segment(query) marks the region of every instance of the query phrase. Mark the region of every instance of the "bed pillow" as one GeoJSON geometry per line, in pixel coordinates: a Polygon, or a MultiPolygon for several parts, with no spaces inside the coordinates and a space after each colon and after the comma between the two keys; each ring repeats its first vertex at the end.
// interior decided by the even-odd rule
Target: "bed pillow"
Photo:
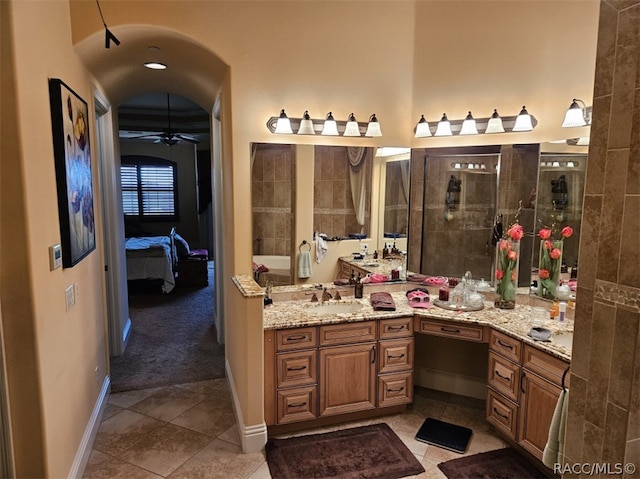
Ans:
{"type": "Polygon", "coordinates": [[[183,258],[188,256],[190,252],[190,247],[186,240],[179,235],[180,234],[175,233],[174,237],[176,250],[178,257],[183,258]]]}

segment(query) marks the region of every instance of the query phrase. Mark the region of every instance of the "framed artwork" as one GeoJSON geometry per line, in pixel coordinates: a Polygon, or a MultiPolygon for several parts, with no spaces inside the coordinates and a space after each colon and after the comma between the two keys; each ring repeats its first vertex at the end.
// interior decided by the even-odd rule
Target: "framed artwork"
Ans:
{"type": "Polygon", "coordinates": [[[59,210],[63,267],[72,267],[95,249],[95,232],[90,143],[88,121],[88,104],[60,79],[50,79],[49,84],[55,169],[59,210]]]}

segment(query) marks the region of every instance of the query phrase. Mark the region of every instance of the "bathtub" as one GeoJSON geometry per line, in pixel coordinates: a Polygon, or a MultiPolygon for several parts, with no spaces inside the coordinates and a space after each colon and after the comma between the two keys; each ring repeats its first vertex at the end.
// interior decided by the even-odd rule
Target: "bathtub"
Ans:
{"type": "Polygon", "coordinates": [[[253,262],[257,264],[263,264],[268,268],[270,273],[285,275],[289,275],[291,271],[291,256],[260,255],[253,255],[253,262]]]}

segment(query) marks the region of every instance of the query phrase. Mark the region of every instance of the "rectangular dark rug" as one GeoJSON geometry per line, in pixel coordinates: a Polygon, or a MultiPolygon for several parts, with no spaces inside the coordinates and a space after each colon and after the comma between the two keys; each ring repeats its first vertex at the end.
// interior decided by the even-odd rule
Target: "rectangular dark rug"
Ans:
{"type": "Polygon", "coordinates": [[[395,479],[418,474],[424,472],[424,468],[413,454],[387,424],[383,423],[326,433],[295,437],[284,439],[269,439],[266,445],[266,457],[272,479],[320,479],[324,478],[347,479],[395,479]]]}
{"type": "Polygon", "coordinates": [[[464,453],[472,436],[472,430],[468,428],[432,418],[426,418],[416,435],[417,440],[441,447],[455,452],[464,453]]]}
{"type": "Polygon", "coordinates": [[[511,448],[504,448],[451,460],[438,464],[438,468],[450,479],[547,479],[547,476],[540,471],[523,456],[511,448]]]}

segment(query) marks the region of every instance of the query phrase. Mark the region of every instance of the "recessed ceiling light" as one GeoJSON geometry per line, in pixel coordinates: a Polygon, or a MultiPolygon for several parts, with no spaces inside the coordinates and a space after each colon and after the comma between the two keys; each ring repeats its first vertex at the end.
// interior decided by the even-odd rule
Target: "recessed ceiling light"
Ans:
{"type": "Polygon", "coordinates": [[[159,47],[155,46],[149,46],[147,50],[147,60],[144,64],[144,66],[150,69],[157,70],[163,70],[167,68],[166,64],[160,61],[161,57],[161,52],[159,47]]]}
{"type": "Polygon", "coordinates": [[[163,70],[167,68],[168,67],[164,64],[159,62],[147,62],[143,65],[146,67],[150,69],[159,70],[163,70]]]}

